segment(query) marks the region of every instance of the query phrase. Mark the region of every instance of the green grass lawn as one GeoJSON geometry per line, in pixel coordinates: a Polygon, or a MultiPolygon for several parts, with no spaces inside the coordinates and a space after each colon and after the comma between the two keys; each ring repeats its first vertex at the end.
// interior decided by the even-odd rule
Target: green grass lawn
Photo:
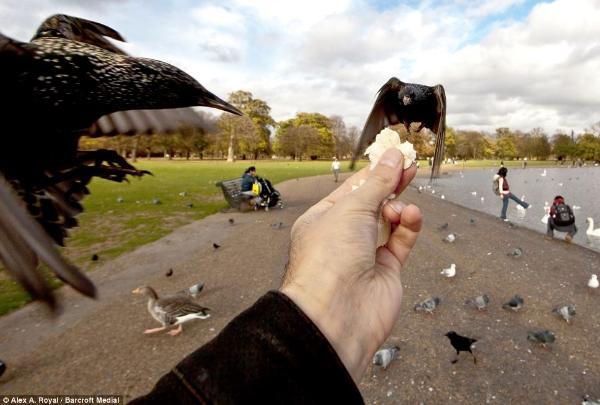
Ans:
{"type": "MultiPolygon", "coordinates": [[[[92,181],[90,186],[91,194],[83,202],[86,211],[78,217],[80,227],[73,229],[62,252],[67,258],[84,270],[92,270],[99,263],[89,260],[94,253],[103,260],[109,259],[161,238],[176,228],[207,216],[227,207],[220,188],[214,184],[221,180],[239,177],[248,166],[255,165],[259,176],[270,179],[273,184],[289,179],[330,173],[331,162],[325,161],[246,161],[231,163],[220,161],[167,161],[157,160],[139,160],[135,167],[151,171],[154,176],[145,176],[141,179],[134,178],[128,183],[121,184],[100,179],[92,181]],[[156,198],[160,200],[160,204],[151,203],[156,198]],[[193,208],[188,208],[189,203],[193,204],[193,208]],[[180,196],[183,191],[186,195],[180,196]]],[[[0,269],[0,316],[29,302],[29,295],[0,269]]],[[[49,276],[49,282],[55,287],[61,283],[49,276]]],[[[348,164],[342,164],[342,171],[348,171],[348,164]]],[[[365,166],[366,162],[360,162],[359,167],[365,166]]]]}

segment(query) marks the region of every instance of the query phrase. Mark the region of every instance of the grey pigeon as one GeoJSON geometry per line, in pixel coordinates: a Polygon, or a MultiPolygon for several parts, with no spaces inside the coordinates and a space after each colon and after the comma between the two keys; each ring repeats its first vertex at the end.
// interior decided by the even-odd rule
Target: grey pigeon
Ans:
{"type": "Polygon", "coordinates": [[[157,205],[162,204],[162,203],[160,199],[155,197],[155,198],[152,199],[152,204],[157,205]]]}
{"type": "Polygon", "coordinates": [[[193,203],[187,203],[186,206],[188,208],[192,208],[194,207],[193,203]]]}
{"type": "Polygon", "coordinates": [[[396,355],[399,350],[399,346],[393,346],[393,347],[382,349],[376,352],[373,358],[373,364],[379,366],[383,367],[384,371],[388,367],[391,362],[396,356],[396,355]]]}
{"type": "Polygon", "coordinates": [[[522,297],[518,295],[516,295],[507,302],[503,304],[503,308],[508,310],[519,311],[522,307],[524,303],[524,301],[522,297]]]}
{"type": "Polygon", "coordinates": [[[555,336],[552,331],[547,330],[542,331],[529,331],[527,335],[527,340],[528,340],[534,343],[538,343],[545,347],[547,345],[555,342],[555,336]]]}
{"type": "Polygon", "coordinates": [[[438,227],[439,230],[443,230],[447,229],[449,225],[448,223],[445,223],[438,227]]]}
{"type": "Polygon", "coordinates": [[[188,288],[178,292],[177,294],[181,294],[190,296],[194,298],[196,298],[198,294],[202,291],[204,287],[204,283],[198,283],[188,288]]]}
{"type": "Polygon", "coordinates": [[[569,323],[571,319],[576,313],[575,309],[573,305],[566,305],[555,308],[552,312],[555,314],[562,317],[567,323],[569,323]]]}
{"type": "Polygon", "coordinates": [[[470,224],[473,225],[476,223],[476,220],[473,218],[470,219],[470,224]]]}
{"type": "Polygon", "coordinates": [[[593,400],[588,397],[587,395],[583,397],[583,401],[582,401],[581,405],[600,405],[600,399],[596,401],[593,400]]]}
{"type": "Polygon", "coordinates": [[[119,203],[123,203],[124,202],[124,198],[120,196],[117,198],[117,202],[119,203]]]}
{"type": "Polygon", "coordinates": [[[479,310],[485,310],[490,301],[488,295],[484,294],[482,295],[476,296],[475,298],[467,300],[466,303],[468,305],[472,305],[479,310]]]}
{"type": "Polygon", "coordinates": [[[184,197],[188,194],[184,191],[182,192],[181,193],[180,191],[179,196],[184,197]]]}
{"type": "Polygon", "coordinates": [[[520,248],[518,247],[514,249],[509,253],[506,254],[509,256],[511,256],[517,258],[517,257],[521,257],[523,253],[523,250],[520,248]]]}
{"type": "Polygon", "coordinates": [[[283,222],[277,222],[279,223],[275,223],[271,224],[271,227],[275,229],[281,229],[283,226],[283,222]]]}
{"type": "Polygon", "coordinates": [[[229,218],[228,222],[229,222],[230,225],[233,225],[235,221],[234,220],[233,218],[229,218]]]}
{"type": "Polygon", "coordinates": [[[441,301],[442,300],[438,297],[430,297],[425,300],[415,305],[414,308],[415,311],[424,311],[428,313],[433,313],[433,312],[440,303],[441,301]]]}
{"type": "Polygon", "coordinates": [[[446,236],[446,237],[442,239],[444,242],[451,243],[455,242],[457,235],[453,233],[451,233],[446,236]]]}

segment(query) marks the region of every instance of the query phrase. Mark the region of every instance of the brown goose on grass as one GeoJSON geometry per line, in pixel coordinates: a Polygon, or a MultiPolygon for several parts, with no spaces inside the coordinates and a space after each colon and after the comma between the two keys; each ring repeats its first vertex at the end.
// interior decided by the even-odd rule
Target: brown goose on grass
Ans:
{"type": "Polygon", "coordinates": [[[181,294],[159,298],[156,292],[152,287],[145,286],[136,288],[132,292],[135,294],[144,294],[149,298],[147,306],[148,310],[152,317],[164,326],[157,328],[147,329],[143,332],[146,334],[155,333],[166,329],[171,326],[179,326],[168,332],[172,337],[182,332],[182,324],[193,319],[205,319],[210,317],[209,308],[203,307],[197,304],[187,297],[181,294]]]}

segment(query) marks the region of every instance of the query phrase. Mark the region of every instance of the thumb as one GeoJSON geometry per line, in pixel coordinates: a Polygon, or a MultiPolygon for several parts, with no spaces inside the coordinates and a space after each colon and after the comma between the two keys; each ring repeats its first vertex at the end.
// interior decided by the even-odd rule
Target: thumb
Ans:
{"type": "Polygon", "coordinates": [[[360,204],[362,208],[375,212],[378,210],[381,203],[386,197],[393,193],[401,180],[403,169],[404,158],[401,152],[395,148],[391,148],[386,150],[373,170],[371,171],[367,180],[360,188],[355,191],[356,199],[356,203],[360,204]]]}

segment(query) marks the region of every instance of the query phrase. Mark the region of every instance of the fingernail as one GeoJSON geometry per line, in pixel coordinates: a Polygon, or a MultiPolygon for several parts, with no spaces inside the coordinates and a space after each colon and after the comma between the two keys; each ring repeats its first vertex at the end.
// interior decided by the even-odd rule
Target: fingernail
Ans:
{"type": "Polygon", "coordinates": [[[391,148],[386,150],[380,159],[379,164],[385,165],[392,168],[396,168],[400,163],[403,159],[403,155],[397,148],[391,148]]]}
{"type": "Polygon", "coordinates": [[[389,201],[388,206],[389,204],[390,208],[398,214],[401,214],[405,206],[405,204],[398,200],[391,200],[393,201],[389,201]]]}

